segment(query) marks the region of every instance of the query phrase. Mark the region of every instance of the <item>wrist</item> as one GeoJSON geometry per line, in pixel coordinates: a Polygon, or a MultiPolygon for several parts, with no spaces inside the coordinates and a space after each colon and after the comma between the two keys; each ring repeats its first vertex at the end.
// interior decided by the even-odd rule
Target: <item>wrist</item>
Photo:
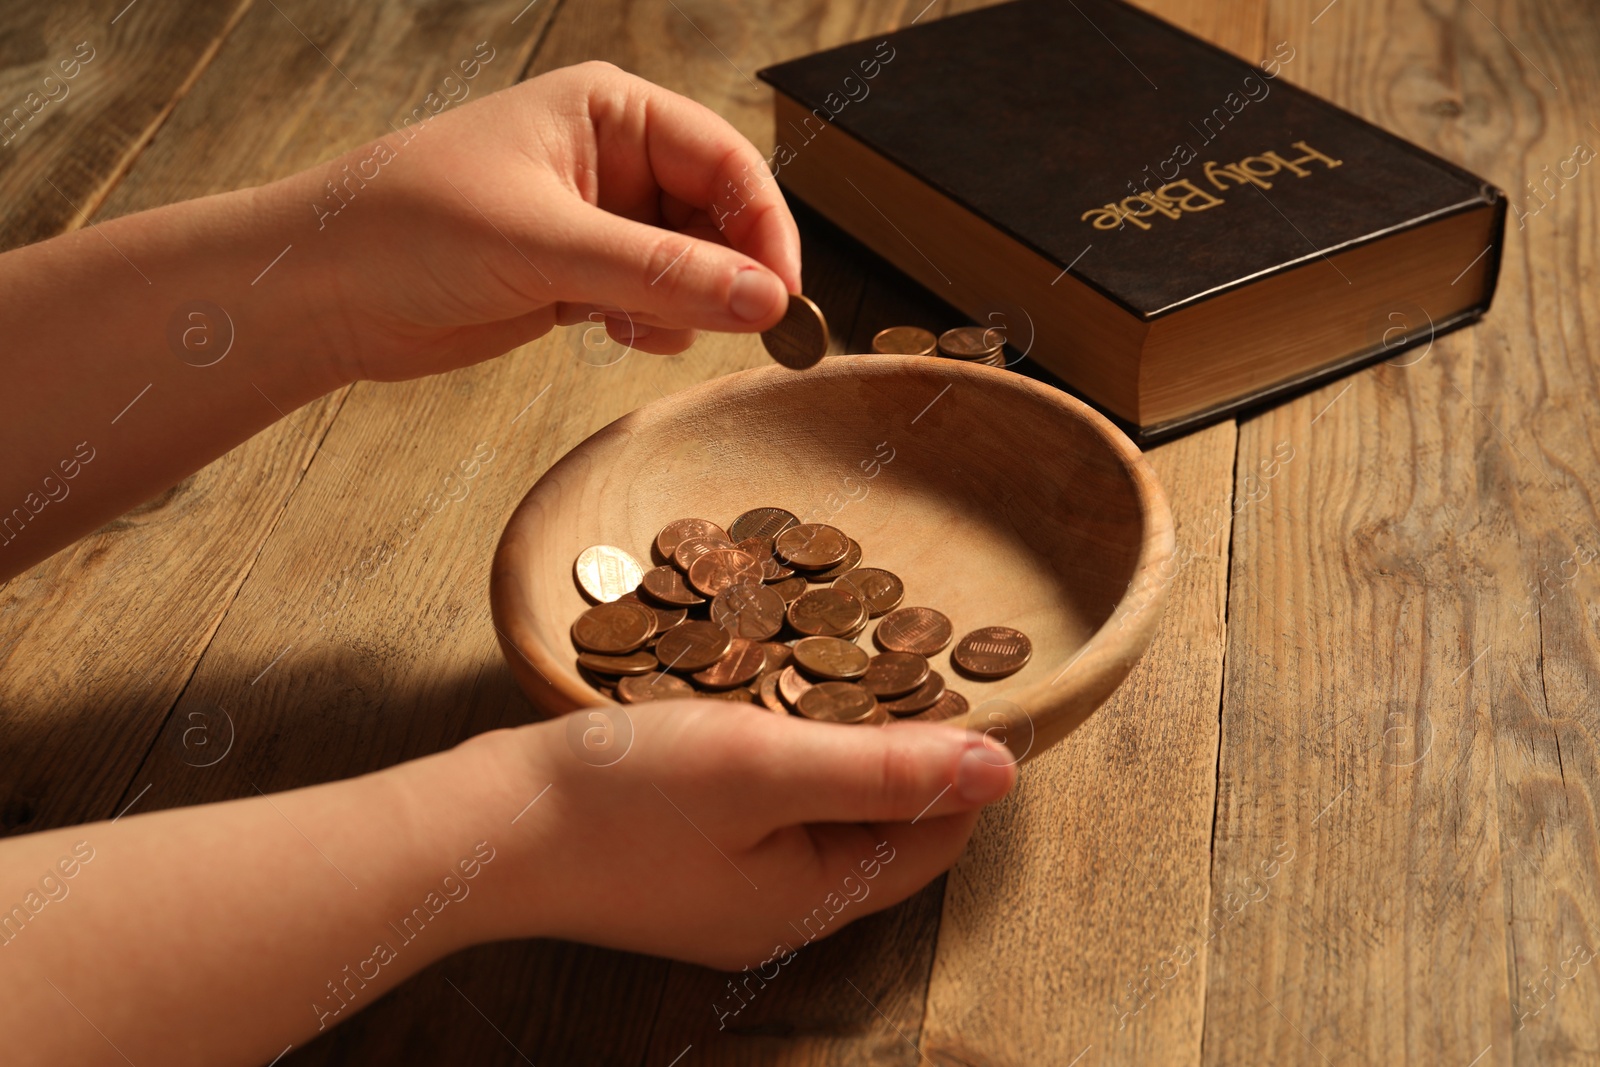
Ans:
{"type": "Polygon", "coordinates": [[[542,917],[549,913],[544,897],[548,884],[540,875],[539,864],[531,862],[546,827],[540,808],[550,798],[544,792],[552,783],[538,748],[539,726],[489,731],[449,750],[381,772],[392,777],[397,809],[408,832],[412,854],[407,863],[423,876],[419,884],[435,885],[457,915],[450,928],[451,951],[475,944],[515,937],[545,936],[542,917]]]}

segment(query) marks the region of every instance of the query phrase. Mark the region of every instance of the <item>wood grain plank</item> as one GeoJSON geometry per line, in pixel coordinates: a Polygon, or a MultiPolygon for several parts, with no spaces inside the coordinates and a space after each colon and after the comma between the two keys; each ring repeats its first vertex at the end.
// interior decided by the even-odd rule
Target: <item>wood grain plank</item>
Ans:
{"type": "Polygon", "coordinates": [[[1205,923],[1221,675],[1234,425],[1226,423],[1148,452],[1173,502],[1180,562],[1160,629],[1149,651],[1121,689],[1065,742],[1028,765],[1013,796],[985,814],[967,852],[949,876],[923,1035],[923,1051],[937,1064],[1014,1065],[1037,1063],[1181,1063],[1198,1061],[1205,975],[1205,923]]]}
{"type": "Polygon", "coordinates": [[[251,0],[221,4],[192,1],[132,6],[78,3],[9,5],[0,13],[0,202],[7,206],[0,220],[0,251],[78,228],[94,211],[160,127],[177,102],[209,64],[223,40],[248,8],[251,0]]]}
{"type": "MultiPolygon", "coordinates": [[[[949,876],[923,1032],[923,1052],[935,1063],[961,1065],[1196,1063],[1200,1060],[1204,1013],[1211,829],[1215,791],[1228,549],[1233,513],[1234,424],[1228,422],[1147,453],[1172,499],[1180,564],[1159,633],[1143,660],[1117,694],[1066,742],[1027,766],[1015,795],[986,814],[966,854],[949,876]]],[[[1209,5],[1172,2],[1141,7],[1252,59],[1263,53],[1264,4],[1209,5]]]]}
{"type": "MultiPolygon", "coordinates": [[[[1597,920],[1592,694],[1596,673],[1592,576],[1565,562],[1594,538],[1593,489],[1600,466],[1585,410],[1596,402],[1595,298],[1577,282],[1595,254],[1594,185],[1584,176],[1560,189],[1548,216],[1511,224],[1497,302],[1485,322],[1242,424],[1237,493],[1285,441],[1295,451],[1263,499],[1236,522],[1213,892],[1243,903],[1214,947],[1208,994],[1207,1062],[1572,1063],[1599,1045],[1600,987],[1570,955],[1576,945],[1592,946],[1597,920]],[[1265,880],[1259,864],[1278,855],[1280,874],[1265,880]]],[[[1573,4],[1481,4],[1455,11],[1346,1],[1312,26],[1300,5],[1274,5],[1270,34],[1305,43],[1288,77],[1502,184],[1524,206],[1523,182],[1568,156],[1576,139],[1600,145],[1584,118],[1596,112],[1595,27],[1573,4]]],[[[1396,306],[1395,314],[1420,321],[1422,310],[1396,306]]]]}
{"type": "MultiPolygon", "coordinates": [[[[109,816],[149,780],[129,785],[158,731],[344,400],[342,392],[308,406],[170,490],[8,584],[0,595],[0,652],[6,668],[0,675],[0,747],[9,757],[0,768],[0,826],[12,833],[109,816]]],[[[493,38],[505,56],[481,70],[480,88],[509,83],[519,74],[545,15],[536,9],[513,28],[507,24],[519,5],[431,10],[344,4],[279,3],[252,9],[232,33],[208,73],[183,100],[128,177],[105,202],[101,213],[114,215],[277,178],[387,129],[480,41],[493,38]]]]}

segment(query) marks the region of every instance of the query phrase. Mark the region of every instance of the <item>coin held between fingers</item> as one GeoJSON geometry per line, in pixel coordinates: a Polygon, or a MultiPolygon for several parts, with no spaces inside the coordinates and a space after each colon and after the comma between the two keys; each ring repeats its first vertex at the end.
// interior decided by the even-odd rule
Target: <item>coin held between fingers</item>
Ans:
{"type": "Polygon", "coordinates": [[[807,297],[794,293],[788,295],[788,303],[783,319],[771,329],[761,334],[763,346],[775,361],[791,369],[805,369],[815,365],[826,355],[828,342],[828,328],[821,309],[807,297]]]}

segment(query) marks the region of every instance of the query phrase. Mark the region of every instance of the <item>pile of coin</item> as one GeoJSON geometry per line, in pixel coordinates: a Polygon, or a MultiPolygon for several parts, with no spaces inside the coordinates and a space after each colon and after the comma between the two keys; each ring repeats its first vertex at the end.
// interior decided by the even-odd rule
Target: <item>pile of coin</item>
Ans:
{"type": "Polygon", "coordinates": [[[965,326],[947,330],[936,338],[932,332],[919,327],[899,326],[883,330],[876,334],[872,343],[873,351],[879,354],[934,355],[992,366],[1002,367],[1006,365],[1004,353],[1005,337],[1004,331],[996,327],[965,326]]]}
{"type": "MultiPolygon", "coordinates": [[[[595,604],[576,620],[571,629],[580,674],[603,695],[623,703],[692,697],[745,701],[778,713],[840,723],[883,724],[899,719],[938,720],[965,715],[969,704],[930,663],[930,658],[950,647],[955,633],[950,619],[932,607],[902,606],[905,590],[900,578],[886,569],[862,566],[862,545],[834,526],[803,522],[784,508],[760,507],[741,514],[725,528],[699,517],[674,520],[661,529],[651,549],[657,565],[648,569],[621,547],[597,544],[579,554],[574,569],[579,588],[595,604]],[[876,655],[855,642],[874,619],[876,655]]],[[[983,626],[956,641],[948,659],[953,671],[981,681],[1005,677],[1021,669],[1031,658],[1031,639],[1009,626],[983,626]]]]}

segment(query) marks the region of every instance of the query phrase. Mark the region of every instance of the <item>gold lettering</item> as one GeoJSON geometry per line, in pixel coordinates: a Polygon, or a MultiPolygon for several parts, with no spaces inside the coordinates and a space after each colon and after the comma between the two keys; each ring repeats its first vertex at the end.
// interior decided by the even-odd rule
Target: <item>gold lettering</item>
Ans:
{"type": "Polygon", "coordinates": [[[1190,212],[1203,211],[1224,203],[1222,199],[1199,189],[1189,178],[1169,183],[1157,190],[1157,195],[1174,204],[1183,211],[1190,212]],[[1179,191],[1183,192],[1182,196],[1177,195],[1179,191]]]}

